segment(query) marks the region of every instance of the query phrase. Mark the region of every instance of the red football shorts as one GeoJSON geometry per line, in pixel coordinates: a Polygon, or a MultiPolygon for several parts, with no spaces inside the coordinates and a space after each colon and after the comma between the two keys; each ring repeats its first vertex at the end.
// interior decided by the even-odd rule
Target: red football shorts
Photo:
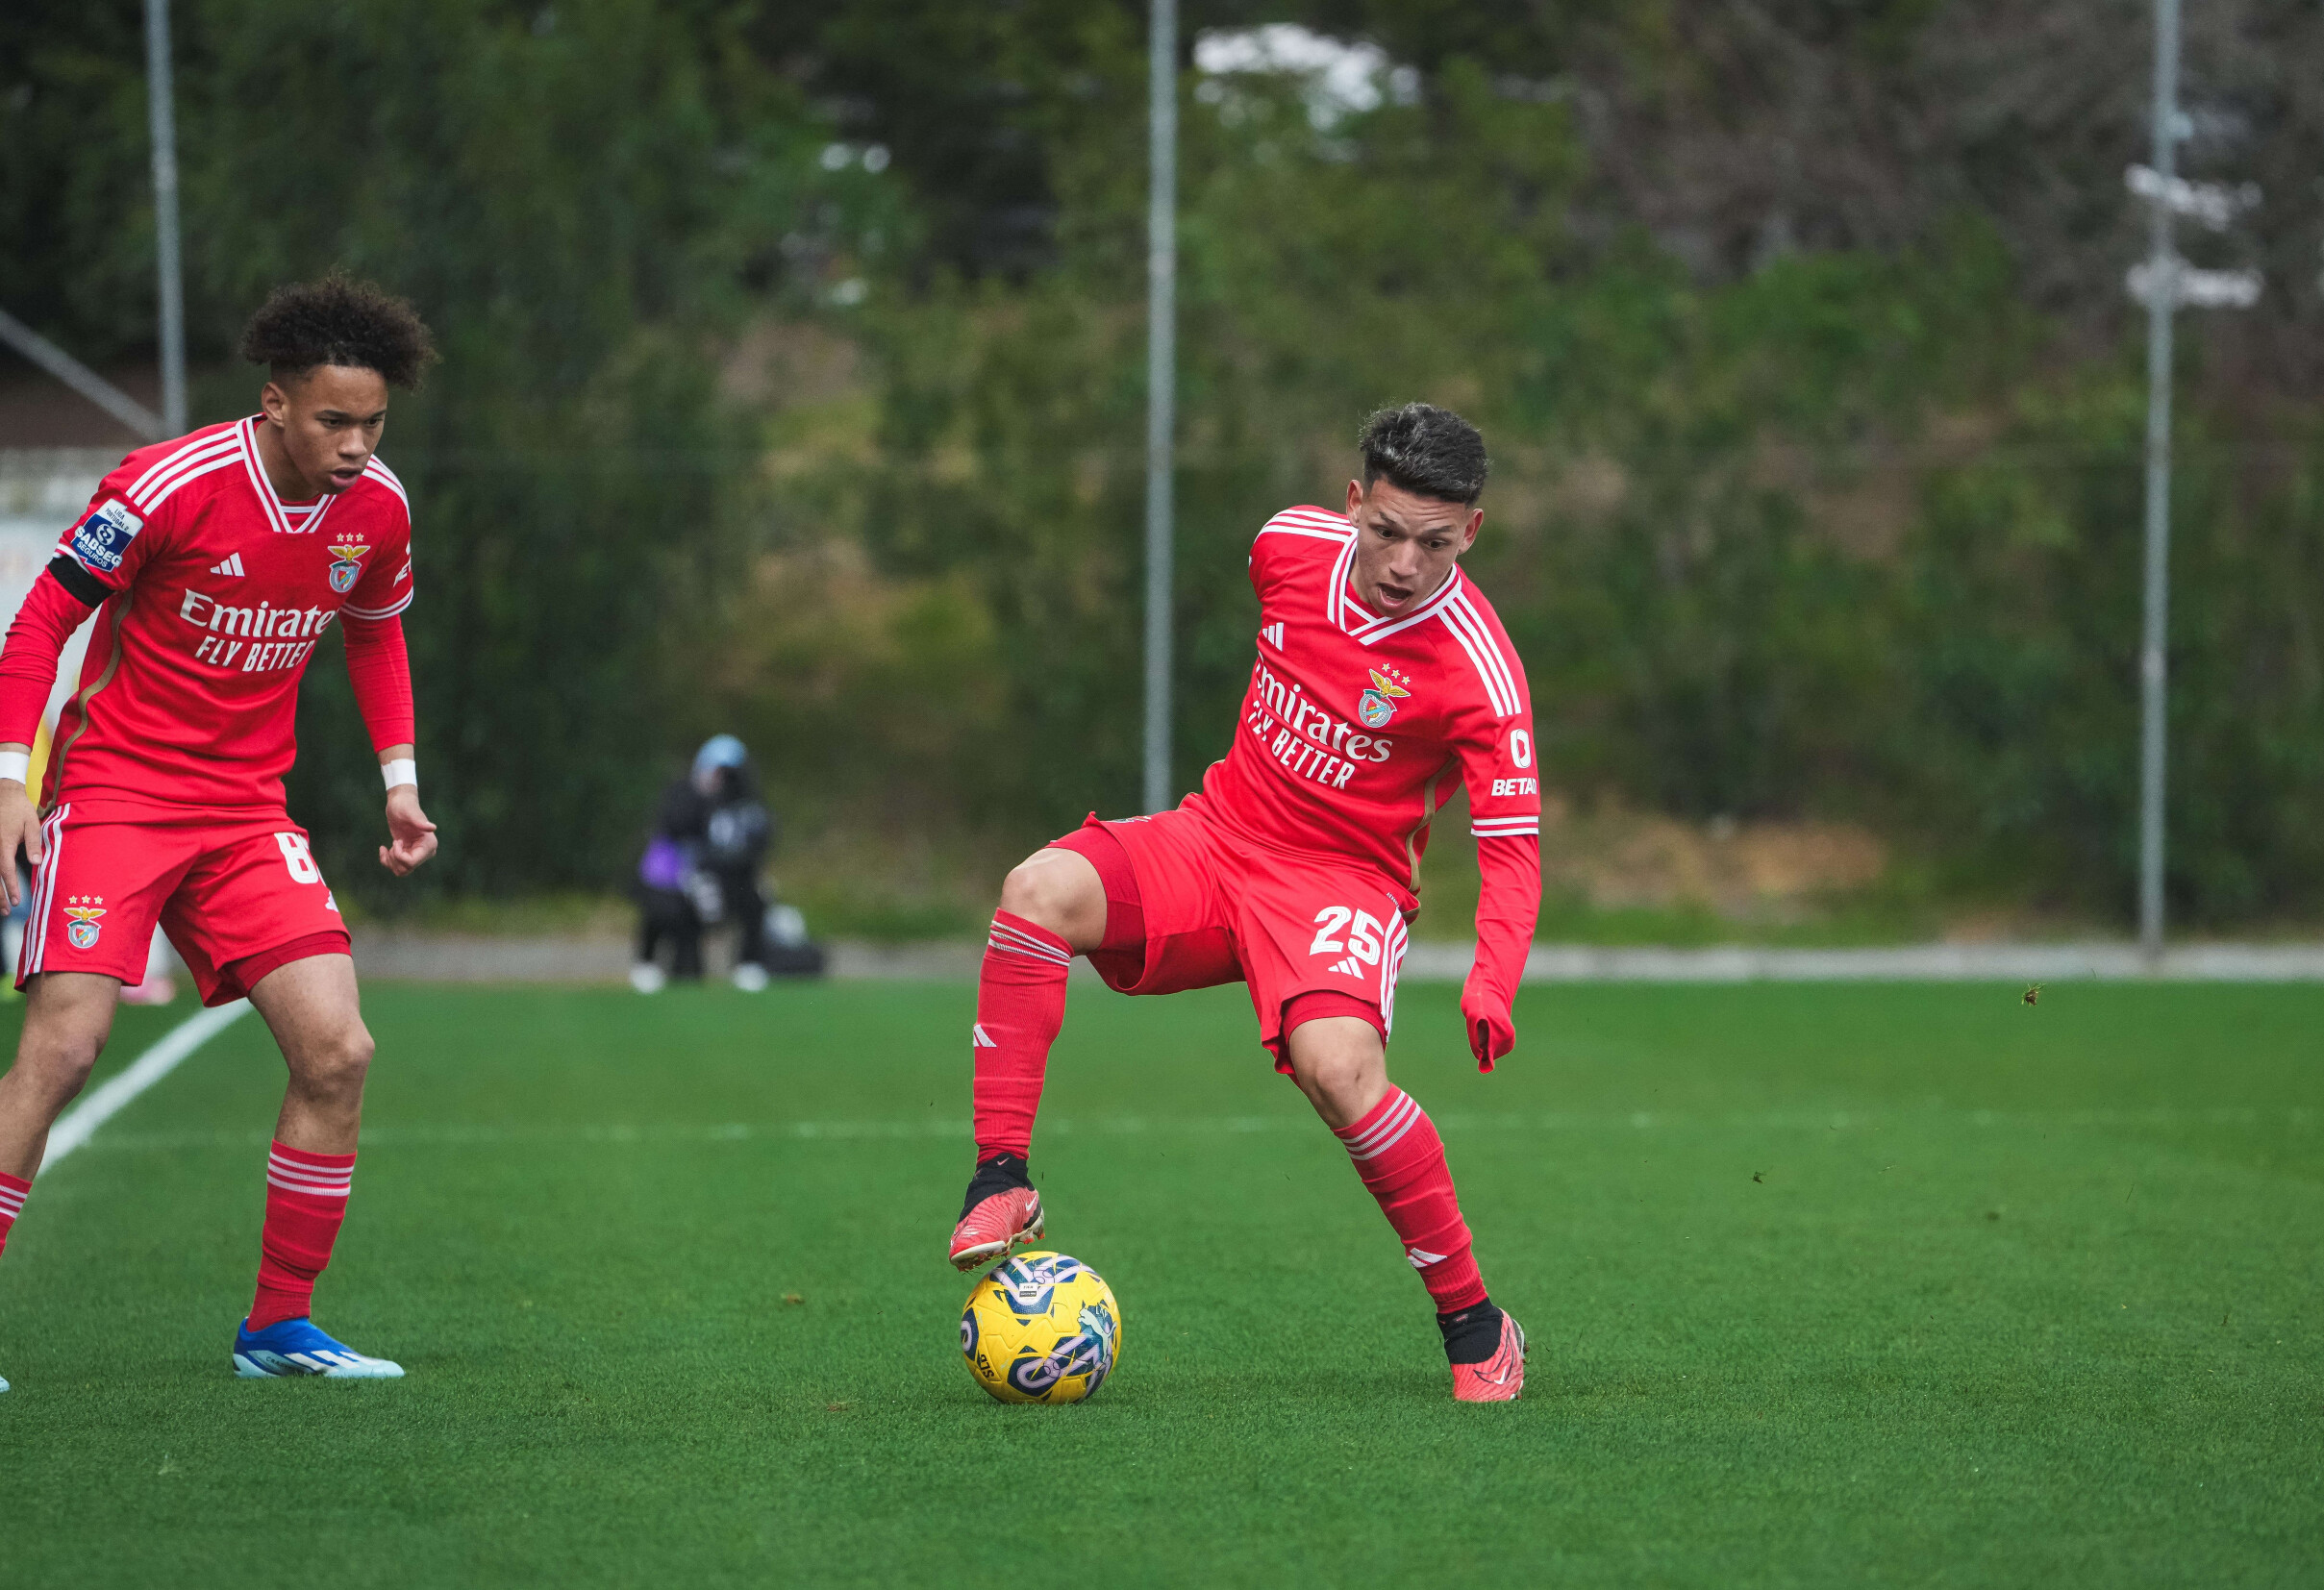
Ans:
{"type": "Polygon", "coordinates": [[[56,807],[42,823],[44,857],[36,873],[16,984],[41,972],[87,972],[141,982],[157,921],[186,962],[207,1006],[230,1003],[281,964],[314,955],[351,953],[346,929],[309,845],[309,834],[282,813],[225,820],[206,811],[158,819],[149,813],[76,816],[70,802],[56,807]]]}
{"type": "Polygon", "coordinates": [[[1365,1012],[1385,1036],[1391,1030],[1397,978],[1409,940],[1403,902],[1371,868],[1292,857],[1237,840],[1197,812],[1184,807],[1147,817],[1103,822],[1092,816],[1078,832],[1055,843],[1088,856],[1104,877],[1110,869],[1109,837],[1117,843],[1135,876],[1136,910],[1142,916],[1143,941],[1118,942],[1110,926],[1124,916],[1118,881],[1108,880],[1110,932],[1105,947],[1088,958],[1109,985],[1128,995],[1163,994],[1242,981],[1249,988],[1263,1042],[1285,1073],[1286,1007],[1298,1000],[1301,1015],[1365,1012]]]}

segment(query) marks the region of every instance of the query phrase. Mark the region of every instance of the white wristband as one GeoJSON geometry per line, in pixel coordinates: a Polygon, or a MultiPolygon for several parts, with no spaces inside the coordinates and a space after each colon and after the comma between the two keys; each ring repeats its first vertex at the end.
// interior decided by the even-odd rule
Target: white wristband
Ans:
{"type": "Polygon", "coordinates": [[[414,758],[399,758],[380,764],[387,788],[390,791],[399,786],[406,785],[416,787],[416,764],[414,758]]]}
{"type": "Polygon", "coordinates": [[[0,752],[0,780],[12,781],[22,783],[28,783],[31,760],[30,752],[0,752]]]}

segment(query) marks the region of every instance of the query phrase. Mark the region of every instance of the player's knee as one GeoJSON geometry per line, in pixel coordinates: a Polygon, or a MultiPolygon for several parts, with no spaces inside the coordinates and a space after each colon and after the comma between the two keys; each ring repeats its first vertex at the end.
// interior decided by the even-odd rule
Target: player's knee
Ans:
{"type": "Polygon", "coordinates": [[[1362,1116],[1385,1093],[1387,1085],[1384,1051],[1374,1031],[1362,1022],[1336,1018],[1307,1023],[1293,1030],[1287,1040],[1294,1081],[1324,1119],[1336,1128],[1345,1127],[1362,1116]]]}
{"type": "Polygon", "coordinates": [[[1359,1098],[1366,1082],[1369,1069],[1360,1056],[1344,1051],[1334,1051],[1313,1056],[1295,1073],[1304,1090],[1318,1106],[1329,1106],[1342,1112],[1359,1098]]]}
{"type": "Polygon", "coordinates": [[[1019,864],[1007,875],[1001,893],[1000,908],[1062,935],[1075,920],[1082,903],[1078,898],[1081,880],[1074,871],[1047,859],[1054,852],[1042,852],[1019,864]]]}
{"type": "Polygon", "coordinates": [[[105,1035],[69,1031],[50,1034],[29,1033],[20,1047],[14,1066],[44,1094],[61,1106],[78,1095],[85,1086],[105,1046],[105,1035]]]}
{"type": "Polygon", "coordinates": [[[87,1082],[106,1046],[110,1026],[64,1022],[46,1022],[28,1025],[19,1045],[14,1067],[61,1106],[79,1094],[87,1082]]]}
{"type": "Polygon", "coordinates": [[[361,1095],[375,1049],[375,1042],[360,1022],[311,1047],[302,1065],[303,1080],[311,1091],[334,1095],[361,1095]]]}

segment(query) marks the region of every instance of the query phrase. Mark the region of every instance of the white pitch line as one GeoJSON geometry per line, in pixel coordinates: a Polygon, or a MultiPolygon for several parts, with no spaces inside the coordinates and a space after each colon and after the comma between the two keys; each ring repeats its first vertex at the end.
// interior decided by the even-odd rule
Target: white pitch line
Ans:
{"type": "Polygon", "coordinates": [[[107,1081],[62,1116],[52,1128],[38,1174],[51,1170],[62,1159],[86,1144],[106,1122],[172,1071],[212,1036],[251,1009],[247,1000],[238,1000],[220,1006],[201,1010],[177,1026],[145,1052],[124,1071],[107,1081]]]}

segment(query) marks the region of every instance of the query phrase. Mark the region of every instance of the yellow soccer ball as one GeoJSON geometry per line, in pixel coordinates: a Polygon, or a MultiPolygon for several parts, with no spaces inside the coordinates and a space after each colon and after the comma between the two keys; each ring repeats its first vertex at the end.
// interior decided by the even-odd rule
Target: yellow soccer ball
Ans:
{"type": "Polygon", "coordinates": [[[961,1319],[962,1349],[970,1372],[988,1394],[1005,1403],[1068,1404],[1083,1401],[1095,1393],[1119,1360],[1122,1316],[1113,1295],[1103,1279],[1077,1259],[1053,1252],[1028,1252],[1009,1258],[975,1283],[961,1319]]]}

